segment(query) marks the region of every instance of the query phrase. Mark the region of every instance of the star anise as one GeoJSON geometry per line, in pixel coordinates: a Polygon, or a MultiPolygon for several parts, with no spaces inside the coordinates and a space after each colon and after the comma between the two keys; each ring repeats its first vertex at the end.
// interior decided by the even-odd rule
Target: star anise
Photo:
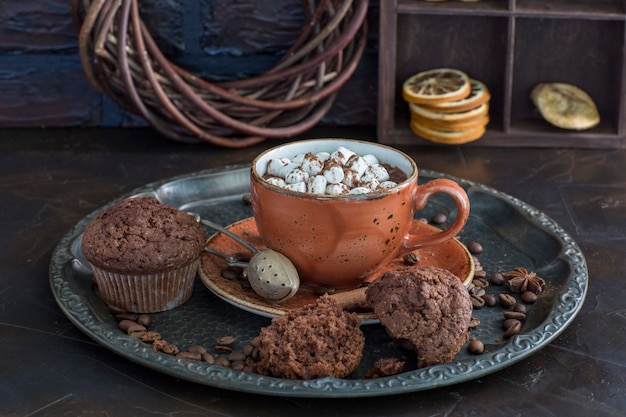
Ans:
{"type": "Polygon", "coordinates": [[[507,282],[508,288],[514,293],[523,293],[527,291],[530,291],[536,294],[540,294],[545,286],[545,281],[542,277],[537,276],[535,272],[530,272],[525,268],[519,267],[503,274],[508,281],[507,282]]]}

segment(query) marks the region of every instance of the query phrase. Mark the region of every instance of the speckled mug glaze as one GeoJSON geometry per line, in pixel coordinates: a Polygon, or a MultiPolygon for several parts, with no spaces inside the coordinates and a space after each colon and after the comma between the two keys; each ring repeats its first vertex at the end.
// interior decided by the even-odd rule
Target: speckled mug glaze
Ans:
{"type": "Polygon", "coordinates": [[[373,142],[333,138],[297,141],[278,146],[262,153],[253,160],[251,170],[251,194],[254,219],[260,235],[266,246],[287,256],[295,264],[303,284],[317,286],[322,285],[337,288],[355,288],[383,266],[395,258],[420,247],[441,243],[454,237],[463,229],[469,215],[470,205],[466,192],[456,182],[446,179],[436,179],[418,186],[418,166],[411,158],[399,150],[373,142]],[[407,174],[407,179],[390,190],[368,194],[344,196],[322,196],[285,190],[269,183],[263,179],[268,161],[273,158],[291,157],[308,152],[333,152],[342,145],[360,155],[373,154],[382,162],[399,168],[407,174]],[[446,229],[435,234],[419,235],[409,233],[415,212],[425,207],[428,200],[434,193],[443,193],[451,196],[457,205],[458,213],[454,222],[446,229]]]}

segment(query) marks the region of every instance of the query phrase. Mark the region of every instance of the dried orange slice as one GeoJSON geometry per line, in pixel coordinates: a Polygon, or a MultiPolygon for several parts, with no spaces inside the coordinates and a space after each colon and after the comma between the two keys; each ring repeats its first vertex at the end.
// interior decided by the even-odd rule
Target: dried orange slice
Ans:
{"type": "Polygon", "coordinates": [[[403,84],[402,93],[405,100],[410,103],[427,104],[433,104],[458,100],[467,97],[471,91],[471,85],[469,77],[463,72],[457,69],[445,68],[439,68],[418,73],[407,79],[403,84]]]}
{"type": "Polygon", "coordinates": [[[478,119],[458,122],[451,122],[432,120],[415,114],[411,116],[411,121],[422,126],[435,130],[448,131],[470,130],[482,126],[486,126],[490,120],[489,115],[485,115],[478,119]]]}
{"type": "Polygon", "coordinates": [[[487,102],[490,98],[490,93],[485,84],[477,80],[470,79],[471,90],[468,96],[459,100],[452,101],[434,104],[419,104],[425,109],[437,112],[453,113],[470,110],[479,106],[487,102]]]}
{"type": "Polygon", "coordinates": [[[583,130],[596,126],[600,121],[600,117],[593,99],[584,91],[574,85],[563,83],[541,83],[534,87],[531,93],[531,98],[544,118],[546,120],[553,125],[564,129],[583,130]]]}
{"type": "Polygon", "coordinates": [[[409,108],[412,115],[415,114],[435,121],[458,122],[467,122],[480,119],[488,113],[489,108],[488,103],[484,103],[473,109],[466,111],[452,113],[448,113],[433,111],[414,103],[409,103],[409,108]]]}
{"type": "Polygon", "coordinates": [[[462,144],[474,141],[482,137],[486,130],[486,126],[480,126],[469,130],[449,131],[444,131],[431,129],[411,121],[410,126],[411,130],[417,135],[432,142],[444,144],[462,144]]]}

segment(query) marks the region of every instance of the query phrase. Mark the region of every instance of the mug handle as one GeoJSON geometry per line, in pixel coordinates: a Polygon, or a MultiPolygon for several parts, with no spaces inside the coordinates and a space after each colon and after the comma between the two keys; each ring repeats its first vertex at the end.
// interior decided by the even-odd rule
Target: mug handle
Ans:
{"type": "Polygon", "coordinates": [[[426,205],[429,198],[436,193],[443,193],[450,196],[455,201],[457,208],[457,215],[453,224],[440,232],[428,235],[416,235],[410,234],[403,244],[404,248],[403,252],[408,252],[423,246],[433,245],[441,243],[453,238],[462,230],[466,223],[470,212],[470,201],[464,189],[454,181],[447,179],[434,179],[416,188],[413,199],[413,210],[416,211],[423,209],[426,205]]]}

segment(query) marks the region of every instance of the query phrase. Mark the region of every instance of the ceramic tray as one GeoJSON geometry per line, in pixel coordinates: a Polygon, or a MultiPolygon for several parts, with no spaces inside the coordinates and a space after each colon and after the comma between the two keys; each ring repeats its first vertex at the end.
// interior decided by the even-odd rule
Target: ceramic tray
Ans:
{"type": "MultiPolygon", "coordinates": [[[[412,357],[397,344],[392,343],[380,324],[363,326],[366,342],[363,360],[357,370],[347,379],[326,378],[308,381],[292,381],[243,372],[201,362],[178,358],[159,352],[118,330],[116,322],[93,288],[91,275],[80,252],[80,237],[87,224],[113,201],[80,220],[60,241],[53,253],[50,265],[50,284],[57,303],[70,320],[92,339],[123,357],[156,371],[201,384],[225,389],[271,395],[302,397],[355,397],[389,395],[430,389],[470,380],[498,371],[519,361],[549,344],[571,323],[583,304],[588,284],[588,276],[585,259],[576,243],[554,221],[538,210],[515,198],[482,185],[456,178],[452,178],[465,188],[471,200],[471,216],[459,238],[462,242],[479,241],[485,249],[477,258],[488,273],[522,267],[536,272],[547,281],[547,287],[539,301],[531,306],[521,334],[510,339],[502,338],[502,307],[482,308],[473,313],[482,323],[469,333],[486,343],[486,354],[470,355],[464,347],[451,363],[415,370],[414,363],[408,363],[409,371],[385,378],[367,379],[363,377],[379,357],[412,357]]],[[[190,344],[201,344],[211,349],[218,337],[233,336],[238,340],[235,350],[250,341],[272,319],[251,313],[222,300],[197,280],[191,299],[178,309],[152,315],[152,329],[160,332],[164,338],[184,349],[190,344]]],[[[251,216],[251,207],[243,202],[242,196],[249,192],[249,171],[246,167],[201,172],[147,185],[119,198],[140,194],[157,196],[163,202],[184,210],[193,211],[225,226],[251,216]]],[[[415,216],[428,218],[439,211],[454,216],[454,204],[445,196],[433,196],[425,209],[415,216]]],[[[436,172],[420,170],[420,182],[445,176],[436,172]]],[[[496,295],[502,289],[492,285],[488,290],[496,295]]]]}

